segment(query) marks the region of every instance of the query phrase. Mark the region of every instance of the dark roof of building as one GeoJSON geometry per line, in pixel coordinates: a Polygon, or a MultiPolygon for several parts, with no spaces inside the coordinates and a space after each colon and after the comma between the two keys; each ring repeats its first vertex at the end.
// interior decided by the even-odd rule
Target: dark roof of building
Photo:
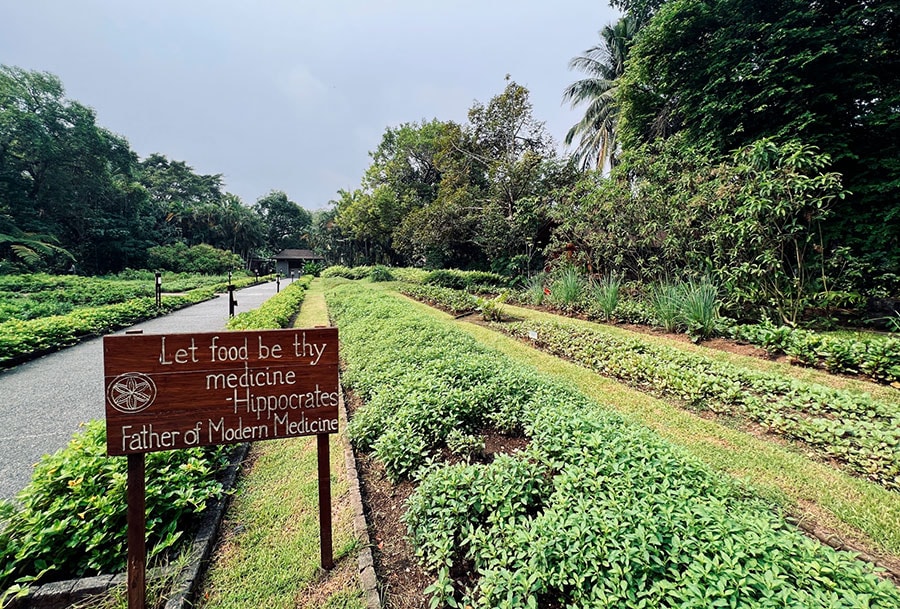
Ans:
{"type": "Polygon", "coordinates": [[[304,260],[316,260],[323,259],[323,257],[307,249],[284,249],[273,257],[277,260],[295,260],[299,259],[304,260]]]}

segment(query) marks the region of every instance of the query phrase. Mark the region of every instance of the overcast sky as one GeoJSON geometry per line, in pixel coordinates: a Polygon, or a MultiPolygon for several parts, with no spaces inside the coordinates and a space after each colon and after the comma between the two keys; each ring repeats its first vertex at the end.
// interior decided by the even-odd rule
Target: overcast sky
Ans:
{"type": "Polygon", "coordinates": [[[504,89],[506,73],[530,90],[536,119],[544,121],[558,145],[580,114],[561,104],[562,89],[581,75],[568,70],[567,62],[598,42],[598,30],[618,17],[604,0],[317,0],[239,1],[159,0],[136,2],[121,0],[3,0],[0,4],[0,63],[52,73],[61,79],[68,97],[96,109],[98,124],[125,137],[141,158],[155,152],[189,163],[199,174],[222,173],[227,189],[251,204],[270,190],[284,190],[291,199],[311,210],[326,207],[339,189],[357,188],[386,127],[434,118],[463,122],[474,100],[485,103],[504,89]]]}

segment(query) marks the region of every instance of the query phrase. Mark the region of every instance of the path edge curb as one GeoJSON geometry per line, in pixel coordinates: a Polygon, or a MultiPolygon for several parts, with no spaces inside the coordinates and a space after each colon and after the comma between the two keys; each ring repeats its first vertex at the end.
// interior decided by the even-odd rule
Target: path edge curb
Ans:
{"type": "Polygon", "coordinates": [[[371,540],[369,534],[361,493],[360,483],[355,455],[347,433],[348,417],[344,397],[343,386],[340,384],[338,405],[340,421],[345,433],[339,433],[344,453],[349,489],[349,494],[353,515],[354,532],[361,545],[361,549],[358,556],[358,578],[364,594],[367,609],[381,609],[382,605],[374,565],[371,540]]]}

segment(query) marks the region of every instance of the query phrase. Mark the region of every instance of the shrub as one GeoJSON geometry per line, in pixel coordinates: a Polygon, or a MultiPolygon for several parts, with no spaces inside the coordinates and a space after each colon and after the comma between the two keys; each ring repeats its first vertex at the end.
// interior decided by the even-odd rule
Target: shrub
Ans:
{"type": "Polygon", "coordinates": [[[235,269],[242,268],[243,264],[241,257],[229,251],[221,250],[205,244],[201,244],[189,247],[181,242],[170,246],[153,246],[148,251],[148,263],[150,267],[160,270],[195,273],[212,274],[223,274],[235,269]]]}
{"type": "Polygon", "coordinates": [[[389,269],[382,265],[375,265],[369,273],[369,279],[373,282],[385,282],[394,281],[394,278],[389,269]]]}

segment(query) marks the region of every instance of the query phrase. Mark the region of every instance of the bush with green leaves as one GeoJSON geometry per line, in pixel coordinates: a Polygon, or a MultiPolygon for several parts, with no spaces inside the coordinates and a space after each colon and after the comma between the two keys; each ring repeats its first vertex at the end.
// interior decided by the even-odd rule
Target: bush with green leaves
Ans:
{"type": "Polygon", "coordinates": [[[389,268],[383,265],[375,265],[370,271],[368,276],[371,282],[389,282],[395,279],[389,268]]]}
{"type": "MultiPolygon", "coordinates": [[[[0,502],[0,592],[17,583],[23,584],[123,571],[126,559],[126,458],[107,457],[105,428],[102,421],[94,421],[73,437],[68,446],[52,455],[44,456],[36,466],[31,483],[16,496],[20,506],[0,502]]],[[[210,500],[222,496],[222,486],[215,478],[217,471],[226,464],[226,452],[221,446],[151,453],[146,456],[146,529],[148,553],[151,557],[175,546],[210,500]]]]}
{"type": "Polygon", "coordinates": [[[507,287],[509,279],[499,274],[480,271],[465,271],[454,269],[438,269],[430,272],[425,278],[424,283],[441,287],[464,290],[476,286],[484,286],[495,289],[507,287]]]}
{"type": "Polygon", "coordinates": [[[719,414],[740,414],[763,425],[768,430],[805,443],[824,459],[835,460],[846,466],[850,472],[878,483],[889,489],[900,490],[900,406],[873,399],[868,395],[804,382],[772,373],[748,369],[701,354],[647,342],[638,337],[620,337],[604,331],[602,327],[591,329],[560,322],[528,321],[494,327],[524,340],[534,331],[538,334],[538,345],[549,352],[578,362],[599,373],[666,398],[681,400],[695,408],[710,410],[719,414]]]}
{"type": "Polygon", "coordinates": [[[360,280],[368,277],[372,270],[372,266],[365,266],[349,267],[342,265],[334,265],[323,270],[320,276],[324,278],[330,278],[339,277],[354,280],[360,280]]]}
{"type": "Polygon", "coordinates": [[[153,269],[177,272],[212,274],[222,274],[237,269],[243,268],[243,260],[240,256],[229,251],[221,250],[206,244],[195,245],[190,247],[183,243],[179,243],[169,246],[153,246],[148,251],[148,266],[153,269]]]}
{"type": "Polygon", "coordinates": [[[776,606],[867,606],[885,609],[900,602],[897,589],[851,555],[816,543],[788,525],[762,501],[668,445],[650,431],[628,423],[579,394],[484,347],[467,334],[386,293],[358,284],[343,284],[327,294],[330,309],[340,329],[346,370],[343,379],[366,403],[354,415],[348,431],[360,450],[373,450],[393,480],[410,475],[421,482],[408,501],[405,518],[416,553],[436,580],[427,590],[431,606],[523,608],[545,606],[602,607],[727,606],[757,608],[776,606]],[[532,440],[525,452],[497,457],[490,465],[447,465],[435,460],[442,445],[458,444],[485,424],[499,424],[502,419],[525,432],[532,440]]]}

